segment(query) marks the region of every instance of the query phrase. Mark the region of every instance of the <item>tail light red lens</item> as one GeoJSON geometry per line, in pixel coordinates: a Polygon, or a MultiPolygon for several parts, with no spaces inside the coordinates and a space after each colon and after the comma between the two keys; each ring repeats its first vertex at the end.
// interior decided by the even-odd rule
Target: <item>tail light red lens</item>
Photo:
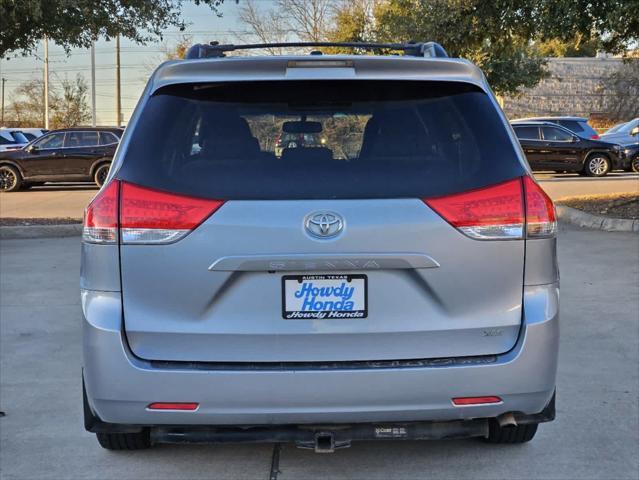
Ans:
{"type": "Polygon", "coordinates": [[[198,226],[222,205],[224,201],[197,198],[164,192],[116,180],[111,182],[103,189],[85,211],[84,241],[95,243],[116,243],[119,230],[122,244],[164,244],[174,242],[182,238],[198,226]]]}
{"type": "Polygon", "coordinates": [[[425,203],[452,225],[471,238],[482,240],[503,239],[519,239],[523,238],[524,220],[524,204],[523,206],[521,180],[518,178],[495,185],[457,194],[423,200],[425,203]]]}
{"type": "Polygon", "coordinates": [[[92,243],[117,243],[118,227],[118,213],[119,181],[112,181],[102,189],[85,210],[84,218],[83,237],[84,241],[92,243]]]}
{"type": "Polygon", "coordinates": [[[523,239],[525,235],[529,238],[543,238],[552,237],[556,231],[556,219],[553,203],[541,188],[530,177],[526,176],[494,185],[461,193],[435,198],[423,199],[426,204],[448,222],[470,238],[481,240],[496,240],[523,239]]]}
{"type": "Polygon", "coordinates": [[[195,411],[199,407],[198,403],[171,402],[156,402],[148,405],[147,409],[152,410],[168,410],[191,411],[195,411]]]}
{"type": "Polygon", "coordinates": [[[539,185],[527,175],[523,180],[525,195],[526,214],[527,238],[546,238],[553,237],[556,233],[557,228],[555,207],[552,201],[539,185]]]}
{"type": "Polygon", "coordinates": [[[589,137],[592,139],[599,140],[600,138],[601,137],[597,134],[594,134],[589,137]]]}
{"type": "Polygon", "coordinates": [[[169,243],[179,240],[199,225],[222,205],[223,201],[203,199],[163,192],[123,182],[121,188],[120,223],[122,243],[169,243]]]}
{"type": "Polygon", "coordinates": [[[461,397],[452,399],[453,404],[457,406],[464,406],[475,405],[490,404],[501,403],[502,401],[500,397],[496,396],[486,396],[482,397],[461,397]]]}

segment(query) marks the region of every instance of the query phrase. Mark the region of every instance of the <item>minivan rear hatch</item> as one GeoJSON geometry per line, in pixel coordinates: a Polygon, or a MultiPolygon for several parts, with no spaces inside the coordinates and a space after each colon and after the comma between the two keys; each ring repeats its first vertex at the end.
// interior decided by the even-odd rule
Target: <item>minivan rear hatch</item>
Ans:
{"type": "Polygon", "coordinates": [[[522,318],[524,239],[507,232],[520,227],[490,225],[479,234],[463,220],[488,207],[507,219],[521,211],[521,178],[526,172],[500,114],[488,94],[464,82],[358,80],[354,79],[181,84],[161,88],[150,97],[130,132],[114,182],[119,184],[121,229],[120,246],[124,323],[128,344],[135,355],[148,360],[198,362],[329,362],[428,359],[490,355],[509,351],[517,340],[522,318]],[[507,234],[491,237],[497,227],[507,234]]]}

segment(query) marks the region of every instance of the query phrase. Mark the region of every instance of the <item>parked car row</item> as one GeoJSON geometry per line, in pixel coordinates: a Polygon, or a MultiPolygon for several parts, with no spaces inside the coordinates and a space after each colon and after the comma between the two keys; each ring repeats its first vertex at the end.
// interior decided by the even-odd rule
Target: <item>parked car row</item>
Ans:
{"type": "Polygon", "coordinates": [[[100,187],[106,179],[115,150],[123,133],[123,129],[106,127],[77,127],[52,131],[38,137],[20,148],[6,151],[0,153],[0,191],[14,191],[47,182],[64,181],[93,181],[100,187]]]}
{"type": "Polygon", "coordinates": [[[576,172],[584,175],[596,177],[604,176],[613,170],[639,171],[639,119],[615,126],[613,132],[607,132],[600,137],[587,123],[587,119],[579,117],[539,117],[513,120],[511,123],[530,165],[533,170],[552,170],[558,172],[576,172]]]}

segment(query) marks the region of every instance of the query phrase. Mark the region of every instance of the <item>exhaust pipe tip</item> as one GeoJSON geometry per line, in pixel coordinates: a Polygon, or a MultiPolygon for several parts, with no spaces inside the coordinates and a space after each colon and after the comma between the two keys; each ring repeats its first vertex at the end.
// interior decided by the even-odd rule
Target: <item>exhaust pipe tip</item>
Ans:
{"type": "Polygon", "coordinates": [[[511,412],[507,412],[497,417],[496,419],[499,425],[499,427],[512,426],[518,426],[518,424],[513,413],[511,412]]]}

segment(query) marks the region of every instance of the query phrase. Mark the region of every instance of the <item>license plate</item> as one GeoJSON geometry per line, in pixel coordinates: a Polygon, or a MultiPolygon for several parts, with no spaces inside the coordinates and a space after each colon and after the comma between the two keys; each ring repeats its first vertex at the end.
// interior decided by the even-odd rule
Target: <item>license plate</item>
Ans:
{"type": "Polygon", "coordinates": [[[301,275],[299,276],[282,276],[283,318],[288,319],[336,319],[367,318],[367,275],[301,275]]]}

